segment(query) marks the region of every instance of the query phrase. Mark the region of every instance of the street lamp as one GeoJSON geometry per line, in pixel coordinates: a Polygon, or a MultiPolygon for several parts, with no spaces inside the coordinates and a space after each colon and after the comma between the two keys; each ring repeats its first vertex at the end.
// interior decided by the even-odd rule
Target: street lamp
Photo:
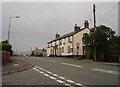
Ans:
{"type": "Polygon", "coordinates": [[[8,37],[8,42],[10,42],[10,35],[11,23],[11,19],[14,18],[20,18],[20,16],[12,16],[14,17],[9,17],[9,24],[8,37]]]}

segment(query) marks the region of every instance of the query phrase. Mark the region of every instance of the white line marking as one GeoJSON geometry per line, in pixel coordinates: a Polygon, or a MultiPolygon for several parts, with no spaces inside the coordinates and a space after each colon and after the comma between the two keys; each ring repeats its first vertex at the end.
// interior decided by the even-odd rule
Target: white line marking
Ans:
{"type": "Polygon", "coordinates": [[[47,72],[47,73],[52,74],[52,72],[48,71],[47,72]]]}
{"type": "Polygon", "coordinates": [[[108,73],[118,75],[118,72],[117,71],[113,71],[107,70],[99,69],[95,68],[97,69],[93,69],[91,70],[98,71],[104,72],[108,73]]]}
{"type": "Polygon", "coordinates": [[[70,80],[66,80],[66,81],[72,83],[76,83],[74,81],[70,80]]]}
{"type": "Polygon", "coordinates": [[[46,76],[50,76],[48,74],[44,74],[46,76]]]}
{"type": "Polygon", "coordinates": [[[75,83],[75,85],[79,85],[81,86],[83,85],[79,83],[75,83]]]}
{"type": "Polygon", "coordinates": [[[72,66],[81,68],[79,67],[84,67],[82,66],[77,65],[66,63],[60,63],[62,64],[72,66]]]}
{"type": "Polygon", "coordinates": [[[49,76],[49,78],[53,79],[57,79],[55,77],[49,76]]]}
{"type": "Polygon", "coordinates": [[[62,79],[66,79],[67,78],[61,77],[58,78],[62,79]]]}
{"type": "Polygon", "coordinates": [[[59,75],[53,74],[51,75],[56,76],[57,76],[59,75]]]}
{"type": "Polygon", "coordinates": [[[110,65],[108,64],[113,65],[120,65],[117,63],[104,63],[106,64],[110,65]]]}
{"type": "Polygon", "coordinates": [[[39,71],[37,68],[36,71],[39,71]]]}
{"type": "Polygon", "coordinates": [[[35,66],[34,67],[39,69],[42,70],[44,70],[42,68],[35,66]]]}
{"type": "Polygon", "coordinates": [[[41,74],[45,72],[39,71],[41,74]]]}
{"type": "Polygon", "coordinates": [[[66,83],[61,80],[55,80],[60,83],[66,83]]]}
{"type": "Polygon", "coordinates": [[[70,86],[70,84],[66,84],[64,85],[70,86]]]}
{"type": "Polygon", "coordinates": [[[43,71],[47,72],[47,70],[43,69],[43,71]]]}
{"type": "Polygon", "coordinates": [[[33,67],[33,69],[37,69],[35,68],[33,67]]]}
{"type": "MultiPolygon", "coordinates": [[[[46,70],[39,67],[37,67],[37,66],[33,67],[33,69],[45,75],[45,76],[48,76],[50,79],[56,80],[56,81],[65,85],[69,86],[69,87],[75,87],[72,85],[71,84],[80,85],[80,86],[85,86],[79,83],[75,83],[74,81],[68,79],[67,80],[65,80],[66,78],[61,76],[58,76],[57,74],[52,74],[52,72],[46,70]],[[57,77],[63,80],[60,80],[58,79],[58,80],[55,77],[57,77]],[[64,81],[61,81],[64,80],[66,81],[69,82],[69,83],[66,83],[64,81]],[[46,71],[46,73],[44,73],[43,71],[46,71]],[[53,75],[53,76],[51,76],[49,74],[53,75]],[[40,71],[41,69],[42,71],[40,71]],[[54,78],[53,76],[55,76],[54,78]],[[69,83],[71,83],[70,85],[69,83]],[[49,73],[49,74],[46,74],[49,73]]],[[[113,73],[110,70],[109,73],[113,73]]],[[[76,65],[73,65],[73,66],[76,66],[76,65]]],[[[70,65],[72,65],[71,63],[70,65]]],[[[65,64],[65,63],[64,63],[65,64]]],[[[68,64],[67,65],[68,65],[68,64]]]]}

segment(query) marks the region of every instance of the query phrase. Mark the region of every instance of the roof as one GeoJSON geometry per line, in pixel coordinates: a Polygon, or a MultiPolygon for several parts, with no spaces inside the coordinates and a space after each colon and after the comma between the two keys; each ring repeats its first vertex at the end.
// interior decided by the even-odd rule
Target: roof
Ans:
{"type": "Polygon", "coordinates": [[[86,28],[82,28],[82,29],[68,33],[69,34],[65,34],[61,36],[60,37],[48,42],[48,45],[50,43],[61,39],[64,38],[71,36],[85,29],[86,28]]]}

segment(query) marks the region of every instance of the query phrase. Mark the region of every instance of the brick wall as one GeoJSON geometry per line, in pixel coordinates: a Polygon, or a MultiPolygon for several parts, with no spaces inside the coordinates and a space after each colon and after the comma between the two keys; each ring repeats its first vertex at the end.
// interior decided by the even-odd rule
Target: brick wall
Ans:
{"type": "Polygon", "coordinates": [[[0,51],[0,60],[2,60],[2,64],[6,64],[9,63],[10,57],[10,52],[4,51],[0,51]]]}

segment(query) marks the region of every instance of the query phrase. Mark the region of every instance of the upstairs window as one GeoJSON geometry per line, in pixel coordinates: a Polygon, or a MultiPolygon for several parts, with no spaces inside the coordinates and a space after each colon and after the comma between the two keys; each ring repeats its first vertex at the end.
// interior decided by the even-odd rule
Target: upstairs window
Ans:
{"type": "Polygon", "coordinates": [[[70,37],[68,37],[68,43],[72,43],[72,40],[71,42],[70,37]]]}
{"type": "Polygon", "coordinates": [[[59,44],[62,45],[62,40],[61,41],[60,39],[59,44]]]}

